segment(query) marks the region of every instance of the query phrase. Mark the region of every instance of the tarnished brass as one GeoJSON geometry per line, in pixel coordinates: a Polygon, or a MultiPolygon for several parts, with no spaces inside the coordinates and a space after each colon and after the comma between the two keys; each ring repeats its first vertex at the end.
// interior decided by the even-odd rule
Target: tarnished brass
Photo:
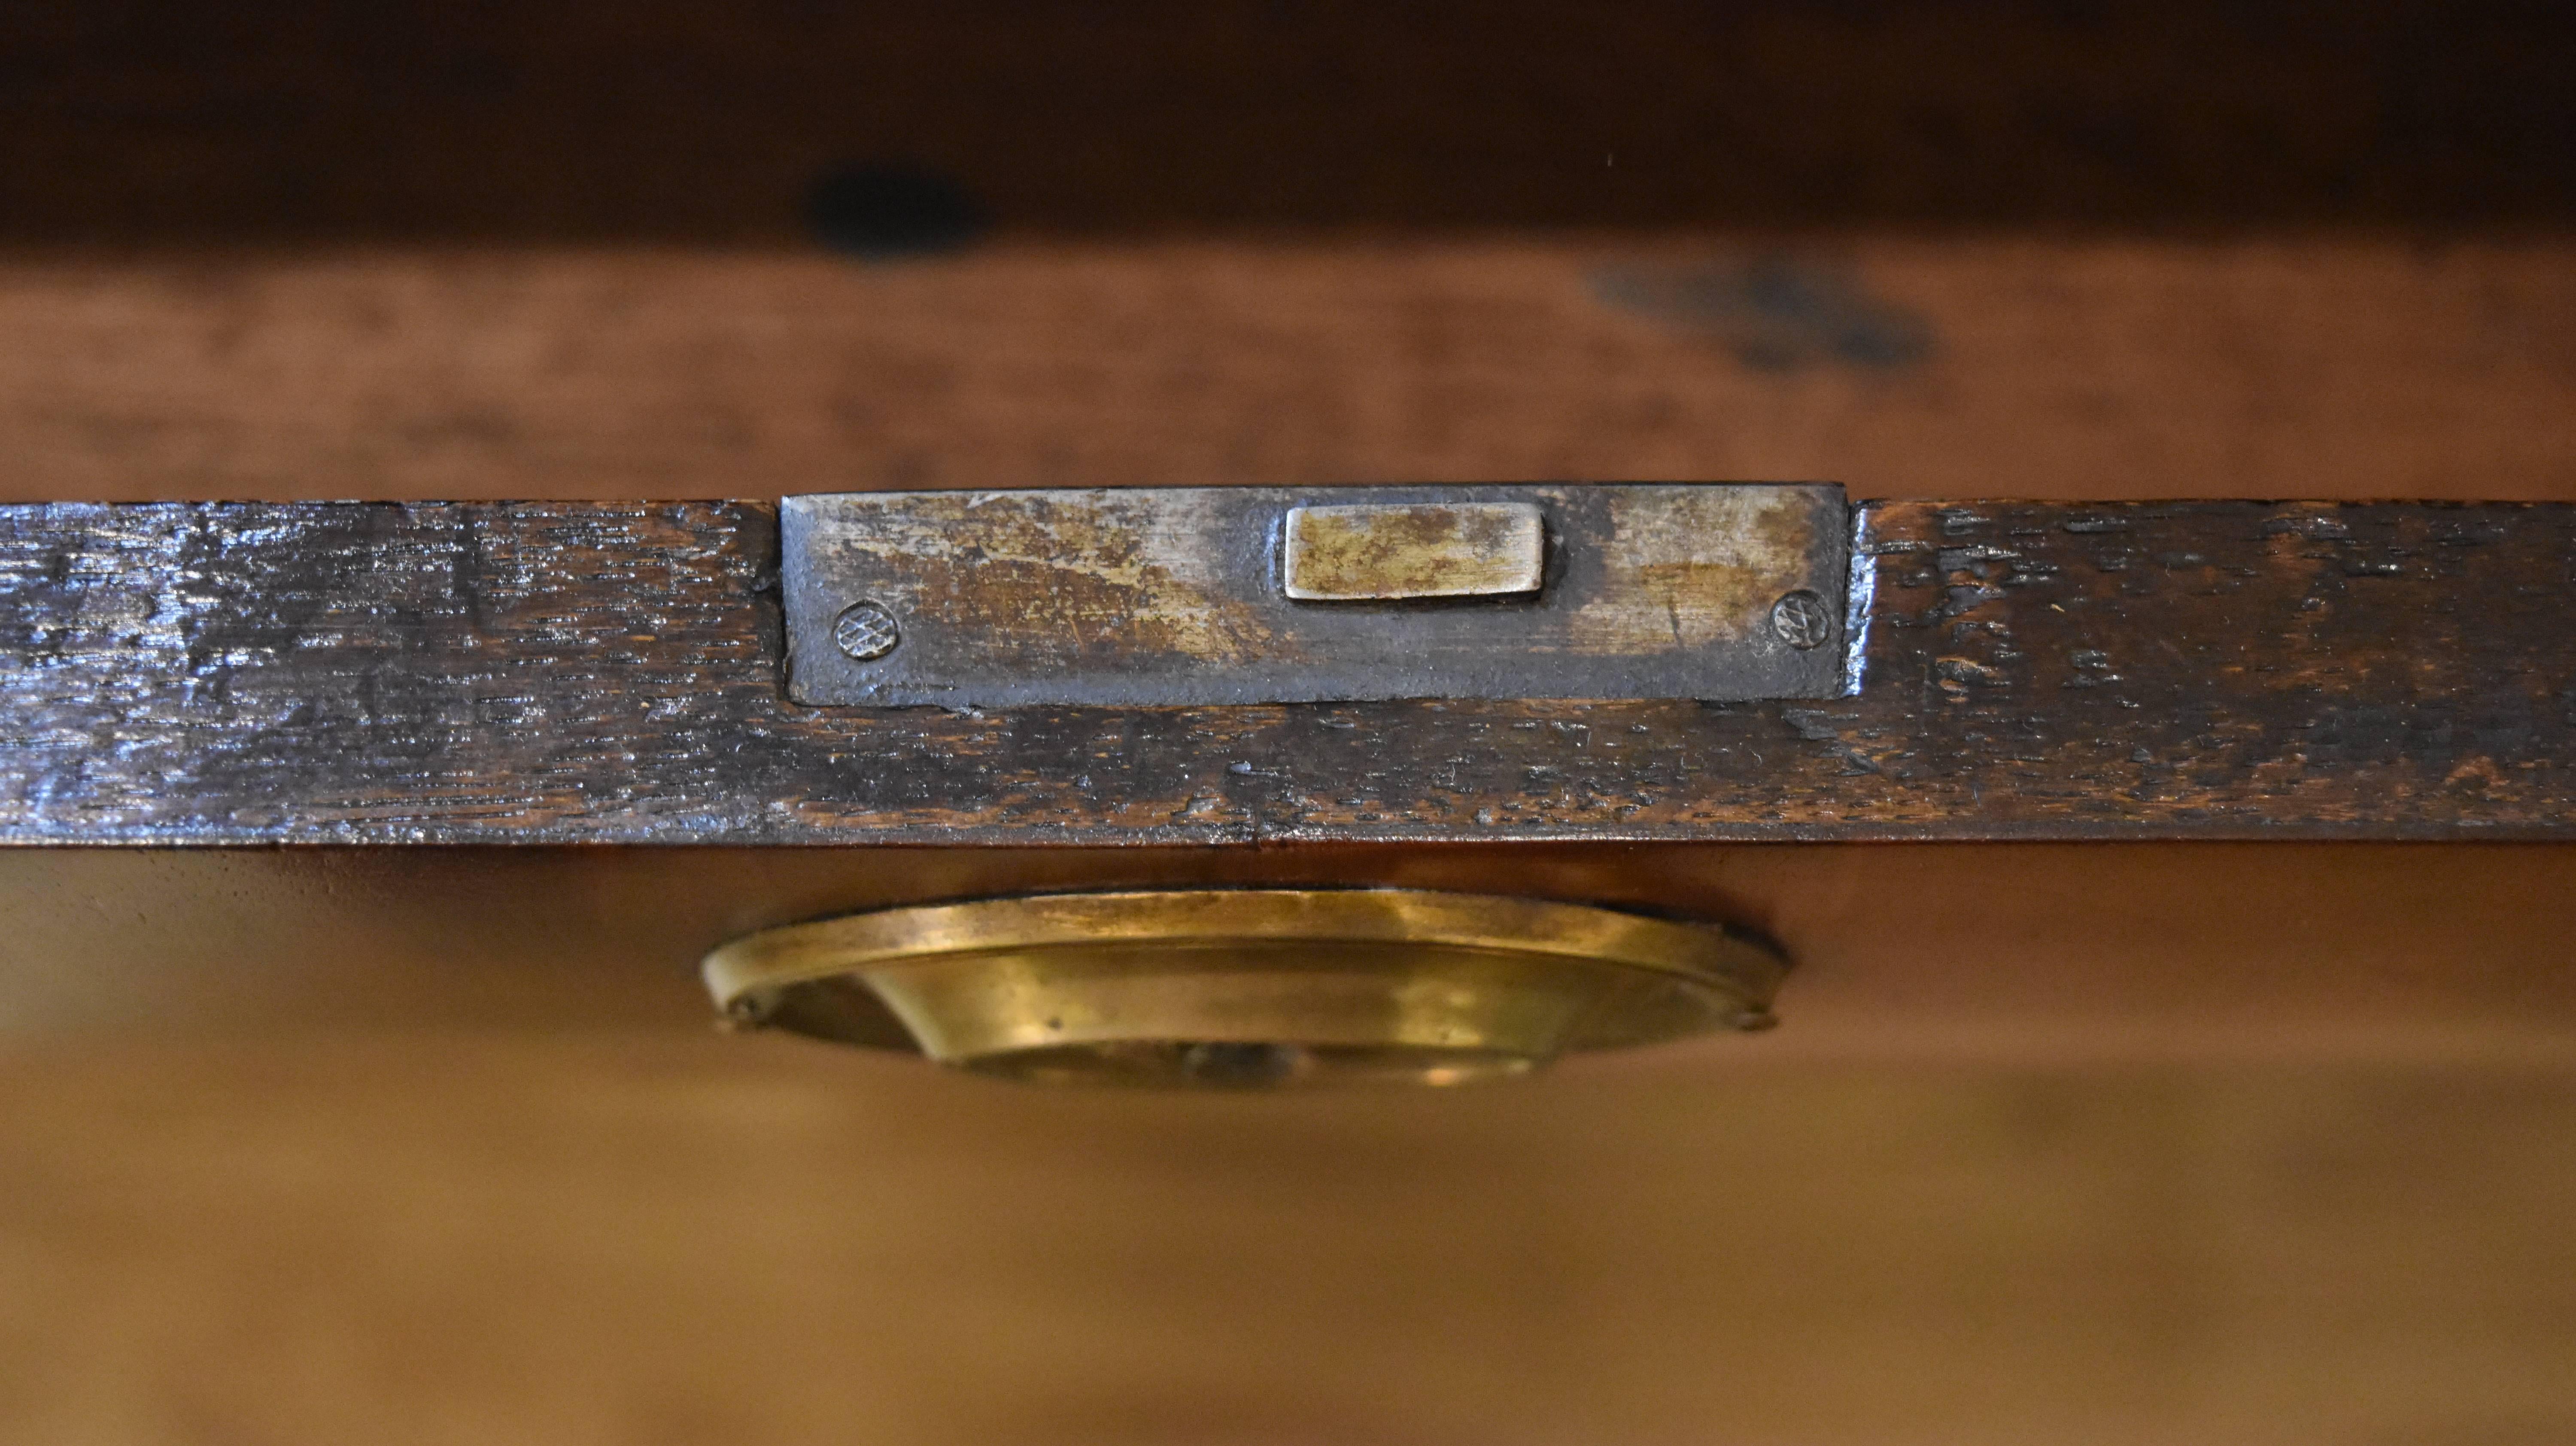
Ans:
{"type": "Polygon", "coordinates": [[[1539,592],[1544,578],[1544,515],[1530,503],[1411,503],[1293,507],[1286,515],[1283,530],[1283,588],[1289,598],[1306,601],[1352,601],[1518,595],[1539,592]]]}
{"type": "Polygon", "coordinates": [[[1437,1084],[1526,1072],[1566,1052],[1642,1043],[1720,1028],[1761,1029],[1786,961],[1766,946],[1720,929],[1559,902],[1397,889],[1205,889],[1033,896],[876,911],[764,931],[723,945],[705,958],[703,978],[726,1017],[854,1043],[889,1044],[882,1011],[891,1010],[923,1053],[944,1063],[1020,1078],[1261,1087],[1333,1077],[1393,1077],[1437,1084]]]}

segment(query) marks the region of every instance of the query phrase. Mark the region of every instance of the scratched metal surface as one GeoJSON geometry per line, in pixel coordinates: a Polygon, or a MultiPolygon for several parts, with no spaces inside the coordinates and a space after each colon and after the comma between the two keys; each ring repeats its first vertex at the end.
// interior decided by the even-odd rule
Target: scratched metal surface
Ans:
{"type": "Polygon", "coordinates": [[[891,707],[1152,706],[1370,701],[1407,698],[1818,699],[1840,694],[1849,519],[1840,486],[1803,484],[1134,489],[869,493],[789,497],[780,510],[791,695],[800,703],[891,707]],[[1530,597],[1319,603],[1289,599],[1280,574],[1281,522],[1299,504],[1430,503],[1534,503],[1546,515],[1545,585],[1530,597]],[[1774,606],[1793,594],[1810,628],[1774,624],[1774,606]],[[835,632],[856,607],[865,632],[835,632]]]}
{"type": "Polygon", "coordinates": [[[1856,697],[1742,704],[1440,701],[1187,708],[1020,708],[987,713],[799,707],[784,694],[774,508],[760,503],[46,505],[0,508],[0,838],[13,842],[1261,843],[1275,840],[2143,838],[2576,838],[2576,506],[2552,505],[1867,503],[1865,681],[1856,697]]]}

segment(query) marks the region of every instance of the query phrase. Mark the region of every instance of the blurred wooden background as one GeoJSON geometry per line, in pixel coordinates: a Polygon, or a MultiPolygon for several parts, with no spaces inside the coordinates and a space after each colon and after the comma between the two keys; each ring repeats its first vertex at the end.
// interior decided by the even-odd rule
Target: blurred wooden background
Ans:
{"type": "Polygon", "coordinates": [[[959,254],[872,265],[796,250],[395,248],[0,256],[0,447],[10,497],[710,497],[869,487],[1538,479],[1834,479],[1860,496],[2567,498],[2576,490],[2576,244],[2556,239],[2420,243],[2377,236],[2203,241],[1702,234],[1598,237],[1003,242],[959,254]]]}
{"type": "MultiPolygon", "coordinates": [[[[0,498],[695,497],[852,487],[1542,478],[1835,478],[1870,496],[2576,498],[2576,31],[2553,5],[1915,3],[1421,7],[1245,2],[940,7],[37,3],[0,15],[0,498]],[[887,165],[935,180],[983,239],[896,260],[835,253],[816,187],[887,165]]],[[[569,894],[558,918],[504,911],[448,867],[138,860],[83,895],[97,931],[15,928],[0,964],[0,1439],[69,1443],[1453,1442],[2120,1443],[2537,1446],[2576,1438],[2576,1071],[2542,1007],[2536,1049],[2456,1048],[2462,1017],[2429,1015],[2423,1045],[2251,1031],[2222,1059],[2049,1052],[2043,1023],[1991,1058],[1908,1058],[1897,1019],[1876,1062],[1797,1053],[1798,979],[1772,1054],[1692,1047],[1464,1094],[1218,1100],[1039,1094],[791,1043],[700,1034],[685,981],[636,922],[543,979],[472,950],[471,920],[526,936],[615,911],[569,894]],[[130,917],[185,895],[209,942],[185,960],[115,953],[130,917]],[[261,951],[280,901],[333,921],[331,969],[261,951]]],[[[1928,1008],[1975,1008],[1981,968],[2044,1001],[2052,968],[2246,1000],[2354,957],[2356,998],[2552,964],[2574,895],[2559,855],[2456,848],[2246,864],[2242,850],[2173,851],[2129,869],[2078,847],[1752,859],[1701,882],[1810,941],[1815,1010],[1847,1009],[1851,961],[1922,959],[1928,1008]],[[2363,893],[2406,923],[2371,948],[2363,893]]],[[[1,900],[58,888],[59,863],[0,855],[1,900]]]]}
{"type": "Polygon", "coordinates": [[[161,242],[457,239],[755,244],[798,240],[807,188],[836,167],[894,160],[955,176],[1003,223],[1059,235],[1183,230],[1952,226],[2148,229],[2380,225],[2444,230],[2564,224],[2576,189],[2576,94],[2564,83],[2576,16],[2543,0],[1835,0],[1631,0],[1579,7],[1515,0],[1466,7],[1335,0],[967,0],[935,7],[667,0],[247,0],[226,6],[21,0],[0,21],[0,233],[35,239],[161,242]]]}
{"type": "Polygon", "coordinates": [[[57,1443],[324,1441],[618,1443],[863,1442],[1444,1443],[2331,1443],[2335,1446],[2546,1446],[2569,1438],[2571,1323],[2576,1323],[2576,1143],[2566,1074],[2330,1069],[2037,1073],[1800,1069],[1691,1074],[1602,1060],[1541,1082],[1462,1092],[1218,1098],[1036,1092],[788,1041],[610,1035],[71,1050],[0,1058],[10,1115],[0,1134],[0,1420],[11,1439],[57,1443]]]}

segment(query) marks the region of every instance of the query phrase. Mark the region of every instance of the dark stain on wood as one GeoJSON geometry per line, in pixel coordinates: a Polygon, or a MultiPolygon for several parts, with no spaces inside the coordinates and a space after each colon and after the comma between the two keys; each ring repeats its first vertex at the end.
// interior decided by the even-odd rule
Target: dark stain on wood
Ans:
{"type": "Polygon", "coordinates": [[[1747,367],[1764,372],[1787,372],[1822,364],[1885,371],[1918,366],[1936,351],[1933,329],[1923,317],[1873,295],[1849,272],[1776,253],[1746,263],[1618,264],[1596,268],[1591,277],[1592,292],[1603,301],[1721,345],[1747,367]]]}
{"type": "Polygon", "coordinates": [[[1454,838],[1794,839],[2299,837],[2576,838],[2576,507],[2518,505],[1890,503],[1868,509],[1877,576],[1863,693],[1837,702],[1738,705],[1433,702],[1186,709],[1029,709],[985,714],[797,708],[782,692],[775,509],[760,503],[25,506],[0,509],[0,835],[19,843],[650,842],[725,843],[1217,842],[1454,838]]]}

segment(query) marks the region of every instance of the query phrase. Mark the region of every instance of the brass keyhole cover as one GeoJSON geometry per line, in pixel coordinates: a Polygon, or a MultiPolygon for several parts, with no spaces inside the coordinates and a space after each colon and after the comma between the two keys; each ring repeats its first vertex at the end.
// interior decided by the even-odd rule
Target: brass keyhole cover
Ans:
{"type": "Polygon", "coordinates": [[[1443,1084],[1530,1071],[1567,1052],[1645,1043],[1711,1030],[1763,1028],[1786,961],[1766,944],[1719,928],[1564,902],[1404,889],[1162,889],[1037,895],[887,909],[766,930],[722,945],[705,958],[702,976],[725,1018],[847,1043],[902,1046],[884,1022],[889,1012],[921,1053],[949,1065],[1025,1079],[1241,1087],[1374,1077],[1443,1084]]]}

